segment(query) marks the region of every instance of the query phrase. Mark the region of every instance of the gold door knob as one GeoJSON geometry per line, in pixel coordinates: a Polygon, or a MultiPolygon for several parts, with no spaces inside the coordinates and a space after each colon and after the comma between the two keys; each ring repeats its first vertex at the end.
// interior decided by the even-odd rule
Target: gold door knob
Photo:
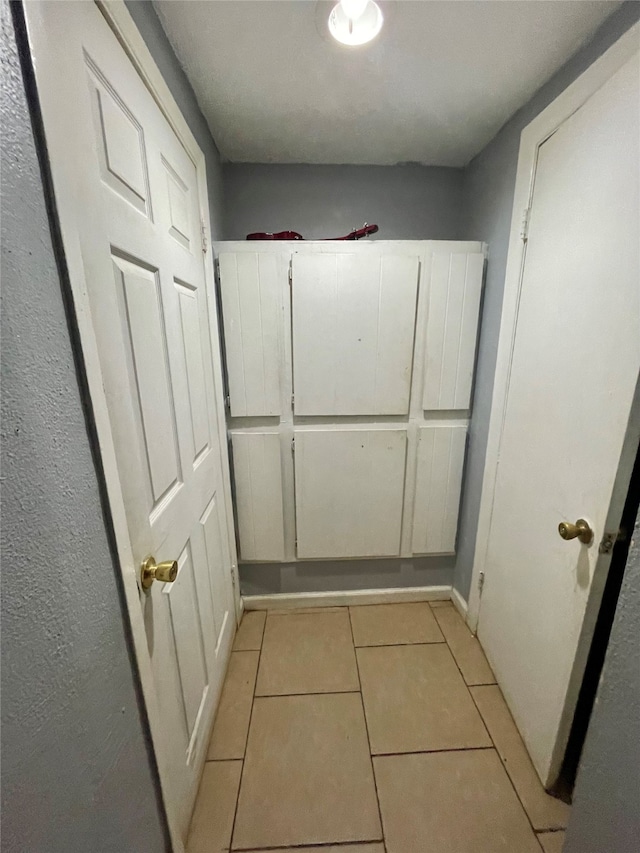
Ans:
{"type": "Polygon", "coordinates": [[[570,540],[577,538],[584,544],[589,544],[593,538],[593,531],[588,522],[584,519],[578,519],[575,524],[565,522],[561,522],[558,527],[558,531],[561,537],[566,540],[570,540]]]}
{"type": "Polygon", "coordinates": [[[141,568],[141,583],[143,590],[148,590],[151,586],[154,580],[166,583],[172,583],[176,578],[178,569],[178,565],[177,561],[167,561],[156,564],[154,557],[150,556],[143,561],[141,568]]]}

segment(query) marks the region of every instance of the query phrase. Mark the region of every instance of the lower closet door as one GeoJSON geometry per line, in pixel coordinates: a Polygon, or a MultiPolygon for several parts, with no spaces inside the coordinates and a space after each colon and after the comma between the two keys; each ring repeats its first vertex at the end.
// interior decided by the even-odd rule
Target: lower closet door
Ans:
{"type": "Polygon", "coordinates": [[[467,425],[430,424],[419,428],[416,476],[416,487],[412,539],[413,554],[451,554],[455,552],[467,431],[467,425]]]}
{"type": "Polygon", "coordinates": [[[295,466],[297,557],[305,559],[399,556],[400,551],[406,448],[406,429],[397,427],[369,428],[334,428],[300,428],[295,431],[295,466]]]}

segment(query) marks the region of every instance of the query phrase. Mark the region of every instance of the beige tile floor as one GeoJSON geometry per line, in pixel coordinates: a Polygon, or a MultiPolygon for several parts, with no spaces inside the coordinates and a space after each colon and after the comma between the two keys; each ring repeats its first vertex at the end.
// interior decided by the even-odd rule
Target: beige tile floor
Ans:
{"type": "Polygon", "coordinates": [[[451,603],[436,602],[246,613],[236,637],[191,826],[187,853],[294,851],[306,853],[561,853],[569,808],[543,791],[481,648],[451,603]]]}

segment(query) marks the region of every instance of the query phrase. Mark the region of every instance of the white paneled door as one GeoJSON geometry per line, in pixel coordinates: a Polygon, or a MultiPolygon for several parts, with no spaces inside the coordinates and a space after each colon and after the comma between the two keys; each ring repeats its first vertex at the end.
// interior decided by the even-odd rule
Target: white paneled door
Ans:
{"type": "Polygon", "coordinates": [[[637,386],[640,366],[640,185],[639,64],[637,55],[610,79],[539,144],[506,405],[502,416],[502,433],[479,619],[479,635],[543,783],[554,783],[564,751],[611,556],[609,548],[598,548],[608,534],[617,535],[626,486],[617,481],[622,458],[629,471],[638,440],[637,386]],[[591,541],[565,540],[559,535],[559,523],[573,524],[584,518],[593,531],[591,541]]]}
{"type": "Polygon", "coordinates": [[[201,227],[202,173],[97,7],[92,3],[28,3],[26,9],[61,221],[97,417],[105,404],[107,420],[98,423],[116,524],[121,504],[127,532],[118,542],[126,585],[145,559],[178,563],[174,582],[155,581],[133,604],[132,622],[142,674],[149,667],[151,683],[146,690],[165,801],[174,830],[185,837],[206,749],[208,735],[235,628],[232,576],[235,561],[230,531],[219,367],[211,347],[217,335],[213,294],[207,292],[201,227]],[[109,471],[109,447],[118,470],[109,471]],[[136,636],[137,624],[144,624],[144,631],[136,636]]]}

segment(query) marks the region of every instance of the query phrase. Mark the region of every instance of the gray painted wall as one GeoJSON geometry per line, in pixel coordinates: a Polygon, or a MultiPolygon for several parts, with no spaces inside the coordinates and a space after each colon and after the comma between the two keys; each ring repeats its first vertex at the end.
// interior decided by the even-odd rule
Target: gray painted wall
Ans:
{"type": "Polygon", "coordinates": [[[640,18],[640,2],[626,2],[604,23],[591,42],[577,53],[501,130],[488,146],[469,164],[464,175],[462,214],[459,233],[463,239],[486,241],[489,246],[489,254],[474,398],[459,535],[458,553],[454,585],[464,598],[468,599],[474,553],[495,368],[506,264],[521,129],[528,124],[631,26],[640,18]]]}
{"type": "Polygon", "coordinates": [[[631,853],[638,850],[640,835],[640,512],[635,528],[602,675],[586,739],[574,794],[574,802],[565,845],[565,853],[631,853]]]}
{"type": "Polygon", "coordinates": [[[206,121],[200,110],[194,93],[183,69],[176,57],[150,0],[125,0],[125,4],[155,61],[205,157],[210,208],[212,240],[222,239],[223,231],[223,182],[220,156],[206,121]]]}
{"type": "Polygon", "coordinates": [[[245,595],[256,595],[280,593],[298,593],[431,586],[451,586],[455,562],[454,556],[408,559],[367,559],[335,561],[314,560],[303,562],[261,564],[255,563],[240,564],[239,569],[241,593],[245,595]]]}
{"type": "Polygon", "coordinates": [[[163,826],[129,654],[114,565],[111,557],[79,390],[45,206],[44,196],[7,3],[1,0],[2,91],[0,97],[3,160],[2,209],[2,603],[2,850],[8,853],[157,853],[165,849],[163,826]]]}
{"type": "Polygon", "coordinates": [[[226,163],[224,167],[225,240],[243,240],[250,232],[296,230],[309,240],[341,236],[366,222],[379,224],[379,239],[457,239],[462,197],[462,169],[429,167],[414,164],[391,166],[233,164],[226,163]]]}

